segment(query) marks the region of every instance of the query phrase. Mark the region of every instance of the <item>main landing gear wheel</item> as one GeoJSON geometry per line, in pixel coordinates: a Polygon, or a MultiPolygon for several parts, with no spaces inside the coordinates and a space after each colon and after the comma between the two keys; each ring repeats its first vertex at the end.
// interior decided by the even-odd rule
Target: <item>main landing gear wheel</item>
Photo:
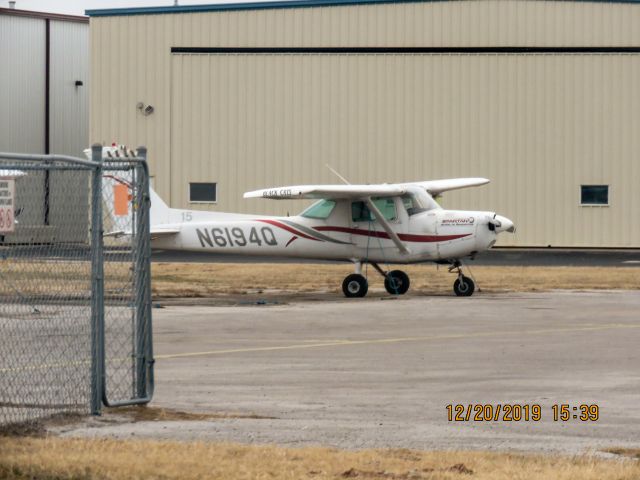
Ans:
{"type": "Polygon", "coordinates": [[[475,285],[472,279],[461,274],[455,281],[453,287],[454,291],[457,296],[471,296],[475,289],[475,285]]]}
{"type": "Polygon", "coordinates": [[[351,298],[359,297],[363,297],[367,294],[368,288],[368,284],[367,279],[363,276],[359,274],[355,274],[348,275],[344,280],[342,285],[342,289],[345,296],[351,298]]]}
{"type": "Polygon", "coordinates": [[[393,295],[401,295],[405,294],[408,290],[410,285],[410,280],[407,274],[400,270],[395,270],[386,274],[384,282],[384,285],[387,292],[393,295]]]}
{"type": "Polygon", "coordinates": [[[409,290],[410,282],[408,275],[404,272],[400,270],[395,270],[387,273],[375,262],[369,262],[382,277],[383,275],[385,288],[387,292],[393,295],[400,295],[404,294],[409,290]]]}

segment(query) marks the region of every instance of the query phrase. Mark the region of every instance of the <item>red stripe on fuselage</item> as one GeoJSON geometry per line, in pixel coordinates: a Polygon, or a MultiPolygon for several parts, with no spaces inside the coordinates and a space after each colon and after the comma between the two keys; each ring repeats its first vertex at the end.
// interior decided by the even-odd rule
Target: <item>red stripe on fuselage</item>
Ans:
{"type": "Polygon", "coordinates": [[[259,219],[255,221],[257,221],[269,224],[278,227],[296,235],[300,237],[316,241],[320,241],[319,240],[297,230],[287,225],[274,220],[266,219],[259,219]]]}
{"type": "MultiPolygon", "coordinates": [[[[454,240],[468,236],[472,234],[442,235],[422,235],[398,233],[398,237],[403,241],[414,242],[430,243],[454,240]]],[[[389,235],[385,232],[375,231],[371,231],[345,227],[324,226],[312,227],[319,231],[331,231],[345,233],[349,233],[355,235],[369,236],[377,238],[389,239],[389,235]]]]}

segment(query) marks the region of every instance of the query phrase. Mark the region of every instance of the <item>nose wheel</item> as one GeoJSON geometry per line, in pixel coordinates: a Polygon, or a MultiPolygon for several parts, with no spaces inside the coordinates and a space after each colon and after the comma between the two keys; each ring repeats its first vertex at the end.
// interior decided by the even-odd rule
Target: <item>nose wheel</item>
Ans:
{"type": "Polygon", "coordinates": [[[458,276],[454,282],[453,287],[454,293],[458,296],[470,296],[474,294],[475,288],[475,284],[473,280],[468,277],[463,275],[461,262],[455,261],[449,269],[449,272],[456,272],[458,276]]]}

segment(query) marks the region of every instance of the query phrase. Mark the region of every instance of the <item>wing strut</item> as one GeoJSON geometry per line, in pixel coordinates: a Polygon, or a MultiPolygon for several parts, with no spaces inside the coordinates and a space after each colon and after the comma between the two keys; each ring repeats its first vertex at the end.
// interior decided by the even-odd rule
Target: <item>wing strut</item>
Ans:
{"type": "Polygon", "coordinates": [[[402,242],[398,236],[393,230],[389,224],[370,197],[366,197],[366,202],[369,209],[374,215],[378,221],[402,254],[407,254],[411,253],[407,246],[402,242]]]}

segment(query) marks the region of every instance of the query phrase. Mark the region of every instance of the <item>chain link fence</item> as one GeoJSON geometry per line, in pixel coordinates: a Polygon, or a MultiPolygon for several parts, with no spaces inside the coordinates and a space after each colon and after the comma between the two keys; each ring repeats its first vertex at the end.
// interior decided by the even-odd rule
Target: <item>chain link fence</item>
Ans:
{"type": "Polygon", "coordinates": [[[100,413],[101,406],[149,402],[152,393],[153,377],[149,256],[149,211],[148,178],[144,148],[136,156],[123,150],[116,156],[98,146],[93,148],[91,160],[60,156],[0,154],[0,426],[21,423],[61,413],[100,413]]]}

